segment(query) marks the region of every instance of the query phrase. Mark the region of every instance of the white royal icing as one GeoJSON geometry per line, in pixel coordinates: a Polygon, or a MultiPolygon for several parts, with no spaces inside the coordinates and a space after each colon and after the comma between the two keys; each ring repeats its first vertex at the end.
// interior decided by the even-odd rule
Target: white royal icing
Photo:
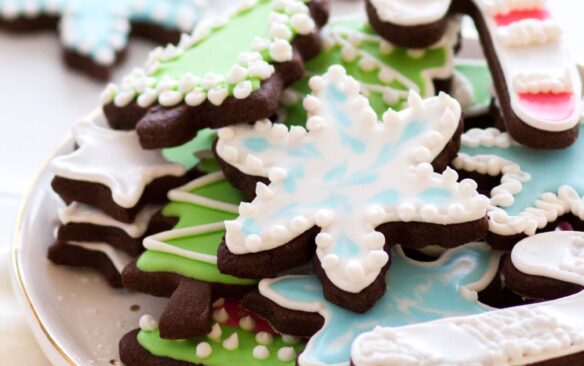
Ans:
{"type": "Polygon", "coordinates": [[[133,223],[129,224],[118,221],[105,214],[98,209],[88,205],[76,202],[74,202],[66,207],[59,209],[58,213],[60,222],[65,225],[71,223],[76,223],[89,224],[107,227],[114,227],[122,230],[131,237],[136,239],[142,237],[146,232],[151,219],[160,208],[159,206],[148,206],[141,210],[136,217],[133,223]]]}
{"type": "Polygon", "coordinates": [[[96,252],[100,252],[106,255],[110,260],[118,272],[121,274],[126,265],[131,262],[133,258],[124,252],[115,248],[110,245],[106,243],[81,242],[73,241],[68,241],[64,243],[68,245],[76,246],[92,251],[96,252]]]}
{"type": "Polygon", "coordinates": [[[531,150],[520,145],[507,133],[491,128],[486,129],[473,129],[463,134],[461,151],[452,164],[456,169],[495,177],[501,175],[501,183],[491,190],[489,213],[489,231],[496,234],[507,236],[518,234],[533,235],[540,229],[544,229],[548,224],[554,222],[560,217],[570,213],[584,221],[584,203],[581,193],[581,175],[578,170],[580,162],[579,157],[584,146],[581,139],[568,148],[561,150],[531,150]],[[520,210],[514,209],[515,205],[522,208],[520,210]]]}
{"type": "Polygon", "coordinates": [[[159,47],[151,52],[143,68],[136,68],[122,80],[121,85],[109,84],[101,95],[103,106],[112,102],[119,107],[124,107],[135,100],[140,107],[146,108],[157,102],[164,107],[173,107],[183,102],[195,108],[207,100],[217,107],[231,94],[238,99],[246,99],[253,91],[252,80],[268,80],[276,70],[270,62],[281,63],[291,61],[293,57],[292,35],[308,35],[317,28],[305,1],[297,0],[285,0],[273,1],[272,12],[267,20],[268,38],[257,38],[250,46],[249,52],[241,53],[226,76],[210,73],[201,77],[186,73],[179,78],[165,78],[160,80],[153,76],[164,67],[165,62],[178,58],[190,49],[202,43],[214,32],[222,28],[242,14],[267,1],[248,0],[241,1],[226,11],[226,16],[201,21],[192,33],[183,35],[178,45],[169,44],[165,47],[159,47]],[[233,88],[232,94],[228,86],[233,88]]]}
{"type": "MultiPolygon", "coordinates": [[[[545,0],[465,0],[474,2],[479,10],[478,16],[484,20],[488,33],[483,35],[492,41],[494,53],[501,68],[508,91],[512,111],[522,121],[530,126],[543,131],[559,132],[569,130],[578,124],[580,117],[582,87],[579,73],[571,53],[562,36],[560,27],[549,15],[545,0]],[[513,16],[512,11],[542,11],[539,16],[521,15],[513,16]],[[500,16],[509,16],[502,22],[500,16]]],[[[384,21],[404,26],[429,24],[447,16],[451,0],[371,0],[380,18],[384,21]]]]}
{"type": "Polygon", "coordinates": [[[182,165],[169,162],[164,159],[161,150],[143,150],[140,145],[138,136],[135,131],[118,131],[99,126],[93,122],[93,118],[78,123],[73,130],[74,139],[78,147],[74,152],[54,158],[50,165],[51,170],[55,175],[68,179],[102,184],[110,188],[114,202],[121,207],[128,208],[134,207],[139,201],[147,185],[156,179],[167,176],[183,176],[186,172],[186,168],[182,165]]]}
{"type": "Polygon", "coordinates": [[[512,261],[515,267],[520,271],[529,275],[542,276],[579,285],[584,286],[584,232],[556,231],[536,235],[525,239],[519,242],[513,249],[511,256],[512,261]]]}
{"type": "Polygon", "coordinates": [[[430,163],[443,149],[458,128],[461,109],[457,101],[444,94],[423,101],[415,92],[409,96],[409,108],[401,112],[387,111],[381,124],[365,98],[359,95],[360,84],[346,74],[344,69],[339,65],[331,67],[324,77],[314,77],[309,81],[314,94],[305,97],[304,105],[308,112],[307,130],[301,127],[289,128],[266,120],[257,122],[255,126],[241,125],[220,130],[217,151],[221,158],[247,175],[267,177],[271,180],[269,187],[260,182],[256,187],[257,198],[251,203],[243,203],[240,208],[240,218],[226,222],[226,244],[233,254],[243,254],[269,250],[284,245],[315,225],[323,229],[316,238],[317,254],[328,276],[336,286],[346,291],[358,292],[373,282],[389,258],[383,250],[386,238],[374,229],[382,223],[400,221],[417,221],[446,224],[474,221],[484,217],[488,200],[476,193],[476,183],[468,181],[457,183],[457,175],[449,168],[442,174],[434,173],[430,163]],[[439,192],[442,198],[426,199],[425,193],[439,192]]]}
{"type": "Polygon", "coordinates": [[[450,318],[408,326],[393,328],[379,328],[359,336],[352,345],[351,357],[355,366],[372,366],[389,365],[412,366],[418,365],[433,366],[519,366],[548,360],[584,351],[584,318],[581,313],[584,306],[584,291],[573,296],[549,302],[494,311],[478,315],[450,318]]]}
{"type": "MultiPolygon", "coordinates": [[[[153,235],[145,238],[143,244],[146,249],[171,254],[212,264],[217,264],[217,260],[216,256],[185,249],[183,249],[175,245],[167,244],[170,240],[186,236],[223,231],[225,227],[222,221],[217,223],[193,226],[180,229],[175,229],[153,235]]],[[[180,202],[191,203],[231,213],[238,213],[238,206],[215,200],[202,196],[191,193],[194,189],[208,185],[226,179],[221,171],[198,178],[183,186],[169,191],[168,196],[169,200],[173,202],[180,202]]]]}
{"type": "Polygon", "coordinates": [[[451,0],[370,0],[372,4],[376,9],[379,18],[386,22],[404,26],[413,26],[431,23],[441,20],[447,13],[450,7],[451,0]]]}

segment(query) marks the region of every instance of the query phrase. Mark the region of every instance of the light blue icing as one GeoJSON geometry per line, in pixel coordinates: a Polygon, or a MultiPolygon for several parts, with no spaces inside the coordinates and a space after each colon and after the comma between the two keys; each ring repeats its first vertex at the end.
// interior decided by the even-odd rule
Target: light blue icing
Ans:
{"type": "Polygon", "coordinates": [[[17,16],[26,16],[26,9],[36,5],[38,15],[58,15],[67,14],[62,18],[61,31],[64,41],[65,47],[90,57],[96,60],[103,59],[104,52],[112,54],[124,47],[127,43],[130,29],[124,23],[124,19],[133,22],[141,22],[161,26],[174,31],[191,31],[192,27],[202,14],[202,9],[196,2],[188,0],[143,0],[139,2],[132,0],[0,0],[0,9],[10,6],[15,7],[17,16]]]}
{"type": "Polygon", "coordinates": [[[328,317],[322,329],[312,337],[303,355],[308,360],[328,365],[349,365],[351,342],[359,335],[371,330],[376,326],[394,327],[434,320],[447,317],[482,313],[490,309],[474,300],[464,297],[461,288],[482,280],[488,275],[492,257],[490,249],[484,244],[475,244],[463,246],[445,253],[441,260],[429,263],[420,263],[403,257],[395,247],[392,251],[392,264],[386,275],[388,290],[382,299],[370,310],[363,314],[348,311],[329,302],[322,296],[322,286],[315,276],[298,277],[284,277],[277,279],[268,286],[269,292],[262,291],[263,295],[270,297],[270,292],[294,303],[293,309],[298,311],[300,306],[318,302],[322,304],[328,317]]]}
{"type": "Polygon", "coordinates": [[[244,146],[250,150],[251,151],[257,153],[262,152],[270,148],[270,144],[266,138],[257,136],[252,136],[254,137],[249,137],[245,139],[244,144],[244,146]]]}
{"type": "Polygon", "coordinates": [[[584,137],[584,127],[580,126],[580,138],[570,147],[560,150],[533,150],[516,144],[508,148],[492,147],[470,147],[462,145],[461,151],[470,155],[494,155],[518,164],[522,171],[529,173],[532,179],[523,183],[523,190],[514,196],[514,202],[510,207],[502,208],[510,215],[518,215],[526,209],[533,206],[536,200],[540,198],[542,194],[550,192],[556,193],[561,186],[569,185],[581,195],[584,195],[584,137]]]}

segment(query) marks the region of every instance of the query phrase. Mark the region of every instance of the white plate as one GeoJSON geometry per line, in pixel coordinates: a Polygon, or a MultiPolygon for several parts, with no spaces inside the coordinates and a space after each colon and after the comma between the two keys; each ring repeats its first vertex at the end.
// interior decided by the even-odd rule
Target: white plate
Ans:
{"type": "MultiPolygon", "coordinates": [[[[27,319],[39,344],[51,362],[55,365],[103,366],[120,365],[118,353],[118,342],[125,333],[137,327],[139,316],[145,313],[159,315],[167,300],[110,288],[100,275],[92,271],[75,269],[53,265],[47,258],[46,253],[53,240],[53,231],[57,224],[57,209],[60,199],[51,191],[50,184],[52,175],[44,164],[23,204],[17,223],[14,241],[12,278],[15,291],[26,313],[27,319]],[[139,305],[139,310],[131,310],[135,305],[139,305]]],[[[70,136],[52,156],[71,151],[73,146],[70,136]]]]}

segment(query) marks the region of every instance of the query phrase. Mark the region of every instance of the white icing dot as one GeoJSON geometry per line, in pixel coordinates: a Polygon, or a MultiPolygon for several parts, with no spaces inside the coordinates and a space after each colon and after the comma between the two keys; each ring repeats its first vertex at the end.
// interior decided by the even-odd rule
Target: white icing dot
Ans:
{"type": "Polygon", "coordinates": [[[291,60],[293,55],[293,51],[292,47],[288,41],[282,39],[278,39],[271,44],[269,48],[269,52],[270,56],[274,61],[279,62],[286,62],[291,60]]]}
{"type": "Polygon", "coordinates": [[[216,106],[220,106],[223,102],[228,96],[229,93],[227,88],[223,87],[216,87],[208,91],[208,98],[211,103],[216,106]]]}
{"type": "Polygon", "coordinates": [[[255,325],[255,323],[254,319],[249,316],[244,316],[246,317],[241,318],[239,322],[239,326],[244,330],[250,331],[254,329],[255,325]]]}
{"type": "Polygon", "coordinates": [[[251,234],[252,235],[247,235],[244,241],[244,244],[247,249],[252,252],[257,252],[261,249],[262,245],[262,240],[260,236],[259,235],[251,234]]]}
{"type": "Polygon", "coordinates": [[[244,80],[245,80],[248,75],[248,69],[240,65],[237,64],[232,66],[226,78],[226,81],[232,84],[236,84],[244,80]]]}
{"type": "Polygon", "coordinates": [[[152,315],[146,314],[147,315],[142,315],[139,320],[139,323],[140,329],[147,331],[153,331],[158,329],[158,322],[152,315]]]}
{"type": "Polygon", "coordinates": [[[288,26],[284,24],[280,23],[275,23],[273,24],[272,24],[269,30],[269,34],[270,38],[288,40],[292,38],[292,33],[288,26]]]}
{"type": "Polygon", "coordinates": [[[325,228],[329,226],[332,222],[334,217],[332,212],[330,210],[322,209],[317,212],[315,216],[315,221],[316,225],[322,228],[325,228]]]}
{"type": "Polygon", "coordinates": [[[207,338],[208,337],[213,340],[217,341],[220,340],[222,334],[222,330],[219,324],[218,323],[214,323],[216,324],[213,324],[211,332],[207,334],[207,338]]]}
{"type": "Polygon", "coordinates": [[[95,54],[95,59],[97,63],[104,65],[112,65],[115,60],[115,55],[114,51],[110,48],[100,48],[95,54]]]}
{"type": "Polygon", "coordinates": [[[267,347],[263,345],[259,345],[255,347],[254,348],[252,352],[254,358],[256,359],[263,360],[268,358],[270,354],[270,353],[267,347]]]}
{"type": "Polygon", "coordinates": [[[368,252],[367,259],[368,263],[371,268],[376,269],[382,268],[389,261],[389,257],[387,253],[385,251],[381,250],[376,250],[369,253],[368,252]]]}
{"type": "Polygon", "coordinates": [[[224,323],[228,320],[229,316],[225,308],[220,308],[222,309],[215,310],[213,313],[213,318],[216,322],[220,323],[224,323]]]}
{"type": "Polygon", "coordinates": [[[211,346],[209,343],[205,342],[200,342],[196,347],[196,356],[199,358],[203,359],[207,358],[211,355],[213,351],[211,346]]]}
{"type": "Polygon", "coordinates": [[[231,334],[228,338],[224,340],[222,344],[224,349],[231,351],[236,350],[239,346],[239,341],[238,334],[236,333],[231,334]]]}
{"type": "Polygon", "coordinates": [[[316,236],[315,241],[316,243],[319,248],[325,248],[329,246],[333,243],[333,237],[331,234],[327,233],[320,233],[316,236]]]}
{"type": "Polygon", "coordinates": [[[328,254],[322,259],[321,264],[323,269],[328,270],[333,270],[339,267],[340,263],[340,259],[337,255],[333,254],[328,254]]]}
{"type": "Polygon", "coordinates": [[[194,107],[201,105],[206,99],[207,98],[206,94],[200,91],[196,90],[187,94],[185,98],[185,101],[189,106],[194,107]]]}
{"type": "Polygon", "coordinates": [[[312,32],[315,28],[315,24],[313,19],[306,14],[300,13],[292,16],[291,23],[294,28],[296,32],[302,35],[306,35],[312,32]]]}
{"type": "Polygon", "coordinates": [[[367,235],[364,242],[367,247],[371,249],[380,249],[384,247],[385,243],[385,236],[381,233],[376,231],[368,234],[367,235]]]}
{"type": "Polygon", "coordinates": [[[244,99],[248,97],[252,94],[253,90],[253,87],[251,81],[247,80],[237,84],[233,91],[233,94],[235,98],[240,99],[244,99]]]}
{"type": "Polygon", "coordinates": [[[270,333],[266,332],[259,332],[256,336],[255,338],[257,343],[264,345],[268,345],[272,343],[273,341],[273,337],[270,333]]]}
{"type": "Polygon", "coordinates": [[[278,350],[278,351],[277,355],[279,360],[283,362],[288,362],[294,360],[296,357],[296,353],[293,347],[283,347],[278,350]]]}

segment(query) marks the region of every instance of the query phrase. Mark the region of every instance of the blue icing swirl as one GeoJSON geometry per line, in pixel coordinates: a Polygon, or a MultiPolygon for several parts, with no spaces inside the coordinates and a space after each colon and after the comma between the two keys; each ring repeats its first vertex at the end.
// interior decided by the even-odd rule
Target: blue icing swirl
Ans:
{"type": "MultiPolygon", "coordinates": [[[[510,215],[518,215],[528,208],[533,206],[536,200],[540,198],[542,194],[550,192],[556,193],[561,186],[568,185],[577,191],[580,195],[584,194],[584,165],[583,161],[584,155],[584,140],[581,136],[571,147],[560,150],[534,150],[516,144],[508,148],[492,147],[474,147],[462,146],[461,152],[471,155],[494,155],[518,164],[522,171],[529,173],[532,179],[523,183],[523,190],[514,196],[514,203],[509,207],[502,208],[510,215]]],[[[584,127],[580,126],[580,136],[584,134],[584,127]]]]}
{"type": "Polygon", "coordinates": [[[407,258],[394,247],[392,251],[392,264],[386,275],[388,290],[382,299],[370,310],[363,314],[348,311],[329,302],[322,296],[322,286],[315,276],[283,277],[270,283],[268,293],[261,291],[267,297],[272,293],[294,303],[294,308],[298,311],[298,305],[320,303],[324,308],[321,314],[326,314],[327,319],[322,329],[312,337],[303,355],[308,360],[325,364],[348,365],[350,358],[350,347],[353,341],[358,335],[371,330],[376,326],[394,327],[434,320],[447,317],[482,313],[490,309],[475,300],[466,298],[462,292],[462,288],[482,280],[489,272],[492,256],[490,249],[484,244],[474,244],[463,246],[445,253],[438,261],[427,263],[416,262],[407,258]]]}

